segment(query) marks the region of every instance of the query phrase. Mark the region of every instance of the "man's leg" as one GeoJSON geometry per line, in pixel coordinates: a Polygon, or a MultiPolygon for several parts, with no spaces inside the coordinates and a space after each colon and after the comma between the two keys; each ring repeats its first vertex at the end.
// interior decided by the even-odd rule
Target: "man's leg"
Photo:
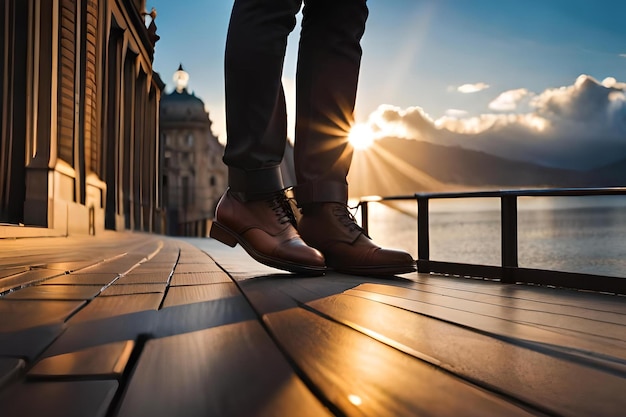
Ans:
{"type": "Polygon", "coordinates": [[[299,204],[323,201],[347,202],[348,192],[346,177],[350,166],[353,150],[347,139],[352,122],[361,60],[360,40],[364,32],[368,11],[365,0],[307,0],[304,7],[298,61],[296,87],[297,96],[296,101],[297,110],[296,125],[295,162],[297,185],[295,192],[299,204]]]}
{"type": "Polygon", "coordinates": [[[346,178],[351,162],[353,149],[347,138],[352,124],[361,58],[360,40],[364,32],[368,11],[365,0],[305,0],[296,82],[297,104],[295,163],[297,183],[295,195],[302,212],[298,230],[305,242],[318,249],[324,254],[327,266],[346,273],[370,275],[387,275],[415,271],[415,263],[410,254],[402,251],[383,249],[374,244],[357,224],[347,208],[348,188],[346,178]]]}
{"type": "Polygon", "coordinates": [[[225,55],[225,82],[227,143],[223,160],[229,166],[229,185],[232,190],[250,195],[271,193],[284,188],[279,167],[285,149],[287,130],[287,121],[284,97],[281,80],[288,35],[294,28],[297,14],[301,5],[301,0],[235,0],[228,31],[225,55]]]}
{"type": "Polygon", "coordinates": [[[236,0],[232,12],[227,39],[225,63],[227,142],[224,159],[229,171],[229,189],[218,204],[214,221],[211,227],[210,236],[232,247],[238,243],[257,261],[270,266],[294,272],[321,274],[325,269],[324,259],[320,252],[306,245],[295,230],[295,219],[284,194],[284,188],[279,167],[285,149],[287,120],[281,77],[288,35],[295,27],[295,17],[301,5],[301,0],[236,0]]]}

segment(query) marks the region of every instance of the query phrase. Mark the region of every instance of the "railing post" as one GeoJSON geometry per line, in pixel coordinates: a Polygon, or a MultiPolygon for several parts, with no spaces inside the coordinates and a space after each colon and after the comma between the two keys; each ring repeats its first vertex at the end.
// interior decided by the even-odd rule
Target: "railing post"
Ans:
{"type": "Polygon", "coordinates": [[[365,232],[365,233],[369,235],[369,223],[368,219],[369,215],[368,210],[368,202],[366,201],[362,201],[360,202],[361,206],[361,226],[365,232]]]}
{"type": "Polygon", "coordinates": [[[417,196],[418,214],[417,213],[418,220],[417,240],[418,252],[418,257],[417,264],[419,272],[430,273],[429,254],[429,198],[417,196]]]}
{"type": "Polygon", "coordinates": [[[515,270],[518,266],[518,249],[517,226],[517,197],[514,195],[503,195],[501,198],[501,240],[502,250],[502,282],[509,283],[515,283],[515,278],[514,276],[515,270]]]}

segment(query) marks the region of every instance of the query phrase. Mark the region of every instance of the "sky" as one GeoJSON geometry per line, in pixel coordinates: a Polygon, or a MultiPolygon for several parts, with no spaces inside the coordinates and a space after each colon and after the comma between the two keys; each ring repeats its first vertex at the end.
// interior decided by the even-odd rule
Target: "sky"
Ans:
{"type": "MultiPolygon", "coordinates": [[[[363,56],[355,116],[357,121],[378,137],[390,135],[485,151],[501,156],[530,161],[550,166],[591,169],[626,157],[626,0],[368,0],[370,14],[362,43],[363,56]]],[[[167,92],[173,89],[172,75],[181,62],[190,76],[188,89],[203,100],[213,122],[213,132],[224,142],[226,138],[224,115],[223,59],[226,34],[232,2],[227,0],[189,0],[182,2],[167,0],[148,0],[146,8],[156,7],[158,34],[162,37],[156,45],[154,67],[167,84],[167,92]]],[[[298,26],[290,38],[283,77],[289,109],[293,108],[298,26]]]]}

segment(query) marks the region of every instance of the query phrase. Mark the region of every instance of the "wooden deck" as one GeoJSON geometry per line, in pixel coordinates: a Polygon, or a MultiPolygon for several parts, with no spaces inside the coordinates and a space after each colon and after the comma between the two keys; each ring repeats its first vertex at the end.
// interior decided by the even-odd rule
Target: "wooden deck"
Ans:
{"type": "Polygon", "coordinates": [[[231,249],[210,239],[176,239],[132,233],[109,233],[96,237],[0,239],[0,416],[125,416],[501,416],[546,415],[573,416],[624,416],[626,403],[626,297],[413,273],[391,279],[367,278],[331,273],[323,277],[301,277],[258,265],[238,247],[231,249]]]}

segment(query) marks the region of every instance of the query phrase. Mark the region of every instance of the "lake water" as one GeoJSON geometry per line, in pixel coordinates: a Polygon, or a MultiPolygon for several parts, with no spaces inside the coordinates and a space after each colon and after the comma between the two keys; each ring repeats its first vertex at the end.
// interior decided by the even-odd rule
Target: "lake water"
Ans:
{"type": "MultiPolygon", "coordinates": [[[[601,196],[597,197],[532,197],[518,198],[518,260],[521,267],[588,273],[626,278],[626,196],[601,196]]],[[[430,260],[501,266],[500,220],[499,199],[451,199],[447,200],[430,200],[430,260]]],[[[371,237],[381,246],[405,249],[417,258],[417,242],[416,201],[394,202],[392,206],[370,203],[369,229],[371,237]]],[[[356,216],[360,221],[360,212],[356,216]]]]}

